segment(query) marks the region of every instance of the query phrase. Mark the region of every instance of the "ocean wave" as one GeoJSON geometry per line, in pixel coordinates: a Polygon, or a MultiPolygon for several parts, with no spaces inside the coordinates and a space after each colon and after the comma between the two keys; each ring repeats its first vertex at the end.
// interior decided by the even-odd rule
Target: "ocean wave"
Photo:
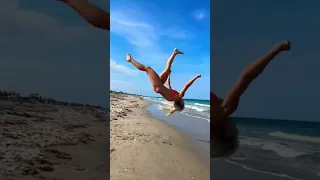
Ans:
{"type": "Polygon", "coordinates": [[[310,153],[300,150],[298,150],[293,147],[284,145],[283,143],[278,142],[274,142],[262,139],[257,138],[253,138],[242,136],[240,136],[240,144],[243,145],[251,146],[259,148],[263,150],[267,150],[275,152],[278,155],[282,157],[288,158],[292,158],[300,156],[309,154],[310,153]]]}
{"type": "Polygon", "coordinates": [[[185,107],[191,109],[195,110],[199,112],[204,112],[208,111],[208,109],[197,106],[189,105],[185,105],[185,107]]]}
{"type": "MultiPolygon", "coordinates": [[[[199,112],[210,112],[210,105],[203,104],[197,103],[191,103],[186,101],[185,104],[185,108],[191,109],[196,111],[199,112]]],[[[159,103],[169,106],[173,106],[173,103],[167,101],[162,98],[155,98],[145,97],[145,99],[150,101],[159,103]]]]}
{"type": "Polygon", "coordinates": [[[173,104],[174,103],[170,102],[162,100],[158,100],[158,98],[149,98],[147,99],[146,97],[147,100],[159,103],[166,105],[172,106],[173,104]]]}
{"type": "Polygon", "coordinates": [[[295,134],[286,133],[279,131],[275,132],[271,132],[267,135],[271,136],[285,139],[296,141],[301,141],[315,143],[320,143],[320,137],[316,137],[306,136],[295,134]]]}
{"type": "Polygon", "coordinates": [[[206,104],[196,103],[194,103],[195,105],[200,106],[209,107],[210,109],[210,105],[206,104]]]}
{"type": "MultiPolygon", "coordinates": [[[[210,119],[194,115],[190,115],[190,114],[184,112],[180,112],[180,113],[185,115],[191,117],[199,119],[202,119],[207,121],[210,122],[210,119]]],[[[158,109],[163,110],[167,110],[167,111],[171,109],[172,107],[173,106],[168,106],[158,105],[158,109]]]]}
{"type": "Polygon", "coordinates": [[[196,118],[205,120],[209,122],[210,122],[210,119],[197,116],[192,115],[182,112],[181,113],[181,114],[185,114],[184,115],[196,118]]]}
{"type": "Polygon", "coordinates": [[[231,164],[233,164],[237,166],[239,166],[247,170],[260,173],[265,174],[276,176],[290,179],[295,180],[300,180],[302,179],[298,179],[285,174],[280,174],[271,172],[265,171],[254,169],[245,165],[232,161],[228,160],[224,160],[227,162],[231,164]]]}
{"type": "Polygon", "coordinates": [[[319,164],[320,160],[320,154],[318,153],[314,153],[316,154],[306,154],[297,156],[296,159],[299,160],[308,161],[315,164],[319,164]]]}
{"type": "Polygon", "coordinates": [[[273,151],[279,155],[279,156],[289,158],[297,157],[299,156],[309,154],[305,152],[301,152],[291,147],[287,147],[283,145],[276,143],[272,142],[268,142],[259,147],[264,150],[269,150],[273,151]]]}
{"type": "Polygon", "coordinates": [[[241,161],[248,160],[246,158],[236,157],[230,157],[230,159],[235,160],[241,161]]]}

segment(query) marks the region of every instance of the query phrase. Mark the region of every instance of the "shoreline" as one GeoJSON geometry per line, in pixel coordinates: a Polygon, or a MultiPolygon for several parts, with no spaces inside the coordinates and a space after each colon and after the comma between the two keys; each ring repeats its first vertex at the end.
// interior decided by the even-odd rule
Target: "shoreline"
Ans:
{"type": "Polygon", "coordinates": [[[163,125],[164,126],[171,129],[177,133],[182,137],[181,140],[183,143],[185,148],[191,151],[203,165],[208,166],[210,166],[210,160],[207,159],[207,157],[205,157],[203,153],[204,151],[198,149],[199,147],[199,140],[194,139],[191,134],[187,134],[186,132],[183,132],[178,128],[171,125],[162,119],[159,119],[152,116],[151,112],[150,112],[146,109],[152,106],[152,103],[146,101],[148,100],[144,99],[143,101],[148,104],[143,108],[146,112],[146,116],[152,120],[157,121],[163,125]],[[208,162],[205,161],[209,160],[208,161],[208,162]]]}
{"type": "Polygon", "coordinates": [[[208,122],[202,120],[197,118],[188,116],[182,113],[176,113],[170,116],[165,116],[165,111],[159,109],[159,103],[154,103],[147,99],[143,99],[151,104],[146,109],[151,116],[156,119],[160,121],[166,125],[182,134],[186,138],[189,145],[188,149],[191,149],[201,162],[206,166],[210,167],[210,162],[209,158],[210,148],[208,144],[209,140],[208,141],[209,136],[207,133],[208,122]]]}
{"type": "Polygon", "coordinates": [[[146,180],[152,179],[165,180],[174,178],[178,180],[193,179],[209,179],[210,175],[210,168],[205,166],[199,159],[192,150],[189,140],[176,129],[158,119],[153,118],[146,109],[149,105],[145,100],[138,96],[114,93],[110,95],[111,99],[111,121],[110,125],[111,133],[111,139],[110,143],[111,147],[110,162],[111,180],[133,179],[146,180]]]}

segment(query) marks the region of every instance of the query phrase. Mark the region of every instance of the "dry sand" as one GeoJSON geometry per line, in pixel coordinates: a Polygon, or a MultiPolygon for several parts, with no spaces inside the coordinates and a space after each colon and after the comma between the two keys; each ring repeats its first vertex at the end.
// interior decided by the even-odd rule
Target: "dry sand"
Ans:
{"type": "Polygon", "coordinates": [[[82,180],[105,180],[109,175],[109,161],[108,157],[109,141],[107,132],[106,110],[89,106],[79,106],[51,104],[36,102],[22,102],[16,101],[0,100],[0,163],[1,167],[0,172],[0,180],[31,180],[35,179],[62,180],[69,180],[73,179],[82,180]]]}
{"type": "Polygon", "coordinates": [[[37,102],[0,100],[0,180],[33,180],[37,179],[56,180],[105,180],[110,176],[112,180],[180,180],[197,179],[202,180],[209,179],[209,168],[202,164],[191,150],[189,142],[179,133],[174,129],[157,120],[150,118],[144,109],[147,105],[140,97],[122,94],[111,94],[111,118],[110,125],[111,135],[109,139],[109,128],[106,118],[108,115],[105,109],[90,106],[37,102]],[[109,145],[109,140],[111,141],[111,149],[109,145]],[[109,162],[112,164],[109,170],[109,162]],[[111,152],[109,160],[109,149],[111,152]]]}
{"type": "Polygon", "coordinates": [[[111,109],[110,116],[111,114],[110,128],[111,132],[110,145],[110,174],[111,180],[198,180],[205,180],[210,178],[209,168],[201,163],[191,150],[189,142],[179,133],[174,129],[170,127],[158,120],[153,119],[148,116],[144,108],[148,105],[140,97],[123,94],[115,94],[111,93],[110,105],[111,109]]]}

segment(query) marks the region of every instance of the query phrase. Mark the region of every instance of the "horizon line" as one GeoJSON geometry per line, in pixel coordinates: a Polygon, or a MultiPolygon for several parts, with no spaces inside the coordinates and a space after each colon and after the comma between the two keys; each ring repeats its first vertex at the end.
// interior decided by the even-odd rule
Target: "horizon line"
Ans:
{"type": "MultiPolygon", "coordinates": [[[[162,97],[158,96],[160,97],[154,96],[149,96],[136,93],[129,93],[124,91],[118,90],[120,91],[116,90],[111,90],[110,88],[110,92],[111,91],[121,92],[129,94],[134,94],[146,97],[160,98],[164,98],[162,97]]],[[[203,100],[210,101],[210,99],[199,99],[189,98],[185,98],[183,99],[194,100],[203,100]]]]}

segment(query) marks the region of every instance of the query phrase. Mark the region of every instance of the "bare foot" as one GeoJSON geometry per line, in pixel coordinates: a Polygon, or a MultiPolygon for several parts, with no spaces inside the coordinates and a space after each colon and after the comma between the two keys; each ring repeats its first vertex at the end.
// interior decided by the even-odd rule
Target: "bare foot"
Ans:
{"type": "Polygon", "coordinates": [[[289,51],[291,48],[291,42],[287,40],[286,41],[282,41],[279,45],[280,49],[283,51],[289,51]]]}
{"type": "Polygon", "coordinates": [[[126,56],[126,61],[129,62],[130,62],[132,58],[131,55],[127,53],[126,56]]]}
{"type": "Polygon", "coordinates": [[[175,55],[176,54],[184,54],[184,53],[180,51],[176,48],[174,50],[175,55]]]}
{"type": "Polygon", "coordinates": [[[199,74],[195,77],[200,78],[201,76],[201,74],[199,74]]]}

